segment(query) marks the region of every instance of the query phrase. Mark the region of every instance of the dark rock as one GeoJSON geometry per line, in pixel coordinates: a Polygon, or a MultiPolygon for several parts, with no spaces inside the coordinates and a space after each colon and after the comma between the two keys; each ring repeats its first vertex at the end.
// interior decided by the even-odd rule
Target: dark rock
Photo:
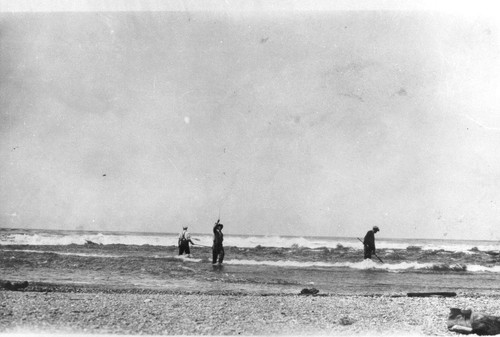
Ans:
{"type": "Polygon", "coordinates": [[[352,319],[348,317],[343,317],[339,320],[339,324],[342,325],[352,325],[355,321],[352,319]]]}
{"type": "Polygon", "coordinates": [[[309,288],[305,288],[301,290],[300,294],[303,295],[313,295],[318,293],[320,291],[317,289],[313,288],[307,289],[309,288]]]}
{"type": "Polygon", "coordinates": [[[448,330],[455,332],[466,334],[489,335],[495,335],[500,334],[500,317],[496,316],[487,315],[480,313],[474,312],[471,310],[463,310],[456,308],[451,308],[447,323],[448,330]]]}
{"type": "Polygon", "coordinates": [[[7,281],[1,285],[4,288],[8,290],[15,291],[19,290],[20,289],[25,289],[29,285],[28,281],[18,282],[12,283],[9,281],[7,281]]]}

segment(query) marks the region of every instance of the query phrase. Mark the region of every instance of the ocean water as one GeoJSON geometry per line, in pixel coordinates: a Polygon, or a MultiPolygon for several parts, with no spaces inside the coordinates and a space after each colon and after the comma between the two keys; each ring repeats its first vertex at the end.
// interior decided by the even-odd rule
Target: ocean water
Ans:
{"type": "Polygon", "coordinates": [[[147,288],[165,290],[199,292],[217,292],[226,291],[248,293],[299,293],[302,288],[317,288],[321,293],[356,294],[403,294],[407,292],[432,291],[451,291],[470,294],[500,294],[500,241],[471,241],[386,239],[377,236],[377,254],[381,260],[363,260],[363,247],[358,238],[258,236],[224,235],[225,258],[223,266],[211,266],[211,247],[212,235],[192,233],[195,244],[191,250],[191,257],[177,256],[177,234],[149,233],[0,229],[0,279],[6,280],[72,284],[96,284],[124,288],[147,288]]]}

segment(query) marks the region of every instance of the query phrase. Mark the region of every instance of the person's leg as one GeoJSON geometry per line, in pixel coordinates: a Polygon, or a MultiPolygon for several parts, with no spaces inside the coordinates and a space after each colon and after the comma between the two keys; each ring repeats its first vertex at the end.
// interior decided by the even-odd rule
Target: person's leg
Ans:
{"type": "Polygon", "coordinates": [[[364,253],[364,259],[371,259],[371,253],[372,253],[371,249],[370,249],[366,247],[365,246],[364,253]]]}
{"type": "Polygon", "coordinates": [[[222,246],[219,253],[219,263],[222,264],[224,257],[225,254],[224,249],[222,246]]]}
{"type": "Polygon", "coordinates": [[[179,255],[182,255],[183,251],[183,249],[182,245],[183,244],[179,245],[179,255]]]}
{"type": "Polygon", "coordinates": [[[212,259],[212,263],[215,264],[217,262],[218,252],[216,248],[214,246],[213,250],[212,259]]]}

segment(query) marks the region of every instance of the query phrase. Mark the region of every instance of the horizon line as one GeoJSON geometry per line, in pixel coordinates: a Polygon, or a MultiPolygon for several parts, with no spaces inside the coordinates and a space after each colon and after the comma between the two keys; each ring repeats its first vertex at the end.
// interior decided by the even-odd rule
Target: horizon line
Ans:
{"type": "MultiPolygon", "coordinates": [[[[65,229],[43,228],[29,228],[7,227],[1,227],[0,231],[11,230],[21,230],[44,231],[57,231],[80,232],[114,233],[123,233],[146,234],[156,234],[171,235],[169,234],[177,235],[177,232],[140,231],[128,230],[127,231],[113,230],[104,230],[82,229],[65,229]]],[[[309,238],[326,238],[349,239],[355,239],[363,237],[365,235],[357,236],[340,236],[296,235],[265,234],[239,234],[223,233],[227,236],[244,236],[267,237],[286,237],[309,238]]],[[[378,236],[376,240],[382,240],[386,239],[391,240],[424,240],[447,241],[445,240],[454,241],[476,241],[499,242],[500,240],[476,239],[464,239],[442,238],[429,238],[421,237],[417,238],[397,237],[382,237],[378,236]]],[[[191,235],[212,235],[212,233],[190,232],[191,235]]]]}

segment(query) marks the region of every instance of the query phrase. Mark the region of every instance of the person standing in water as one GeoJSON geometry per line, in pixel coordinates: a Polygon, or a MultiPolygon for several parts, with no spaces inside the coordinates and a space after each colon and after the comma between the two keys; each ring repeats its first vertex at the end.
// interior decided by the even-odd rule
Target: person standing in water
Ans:
{"type": "Polygon", "coordinates": [[[212,250],[213,248],[213,256],[212,263],[215,264],[217,263],[222,264],[224,258],[223,237],[222,229],[224,225],[220,223],[220,218],[214,225],[213,231],[214,235],[212,250]]]}
{"type": "Polygon", "coordinates": [[[183,230],[180,234],[178,239],[179,255],[183,255],[185,252],[188,256],[190,253],[190,248],[189,244],[195,245],[193,244],[195,243],[191,241],[191,238],[189,232],[187,231],[188,227],[184,225],[183,230]]]}
{"type": "Polygon", "coordinates": [[[378,226],[373,226],[373,229],[368,231],[364,238],[363,245],[364,243],[364,259],[371,259],[372,254],[375,254],[376,249],[375,244],[375,235],[379,230],[378,226]]]}

